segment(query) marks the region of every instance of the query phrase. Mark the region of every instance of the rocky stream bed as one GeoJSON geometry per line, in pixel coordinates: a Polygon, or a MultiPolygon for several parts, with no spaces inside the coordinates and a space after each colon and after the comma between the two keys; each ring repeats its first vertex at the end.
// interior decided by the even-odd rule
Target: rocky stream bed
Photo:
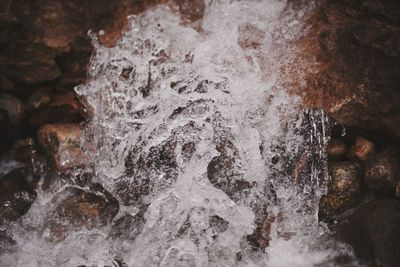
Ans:
{"type": "Polygon", "coordinates": [[[228,1],[195,0],[35,1],[0,0],[0,266],[305,266],[400,266],[400,10],[400,2],[393,0],[373,1],[344,0],[332,1],[268,0],[228,1]]]}

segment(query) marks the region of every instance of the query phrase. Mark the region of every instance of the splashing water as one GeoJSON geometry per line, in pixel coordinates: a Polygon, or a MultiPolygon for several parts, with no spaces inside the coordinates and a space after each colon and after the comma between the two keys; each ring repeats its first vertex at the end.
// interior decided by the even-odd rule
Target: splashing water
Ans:
{"type": "MultiPolygon", "coordinates": [[[[325,193],[328,179],[324,149],[329,131],[329,123],[322,111],[302,110],[299,97],[287,94],[290,89],[285,87],[283,69],[291,65],[294,48],[290,44],[300,36],[307,10],[293,11],[286,2],[277,0],[253,1],[234,1],[220,0],[207,2],[201,32],[182,23],[178,15],[164,5],[132,18],[122,38],[114,48],[103,47],[94,41],[95,53],[92,59],[87,82],[76,89],[92,115],[85,129],[82,148],[94,161],[95,181],[100,183],[120,201],[119,219],[126,214],[144,214],[142,222],[133,239],[131,227],[118,239],[109,238],[110,227],[96,230],[83,230],[54,245],[39,234],[33,235],[15,230],[19,248],[17,254],[3,259],[21,266],[101,266],[109,264],[118,256],[129,266],[327,266],[331,258],[345,249],[321,238],[325,230],[319,226],[317,217],[319,197],[325,193]],[[272,225],[265,250],[253,247],[258,237],[254,232],[269,219],[272,225]]],[[[51,197],[48,193],[40,192],[37,200],[23,220],[25,228],[43,224],[43,212],[51,197]]]]}

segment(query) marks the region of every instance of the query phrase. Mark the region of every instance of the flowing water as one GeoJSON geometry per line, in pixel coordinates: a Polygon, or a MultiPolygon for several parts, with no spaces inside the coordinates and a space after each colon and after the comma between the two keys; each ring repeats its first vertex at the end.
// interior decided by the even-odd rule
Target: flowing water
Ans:
{"type": "Polygon", "coordinates": [[[92,116],[86,125],[82,146],[93,162],[94,181],[100,183],[120,201],[120,210],[115,220],[125,215],[143,214],[142,225],[137,227],[133,239],[131,226],[118,238],[110,238],[110,224],[101,229],[76,231],[63,241],[55,244],[47,241],[45,231],[37,231],[45,222],[44,215],[54,193],[41,191],[31,209],[13,228],[13,236],[18,242],[17,252],[2,256],[2,266],[110,266],[115,258],[121,259],[130,266],[334,266],[332,259],[348,252],[347,248],[328,239],[324,226],[318,223],[318,204],[320,196],[325,192],[328,181],[326,158],[324,150],[329,134],[329,121],[321,110],[303,110],[300,97],[289,94],[286,69],[295,68],[296,47],[292,44],[307,30],[304,22],[313,4],[294,10],[286,1],[270,0],[256,1],[208,0],[200,31],[182,23],[179,16],[163,5],[131,18],[122,38],[114,48],[107,48],[100,45],[92,34],[95,51],[91,61],[87,82],[75,88],[92,116]],[[269,245],[264,249],[257,248],[257,225],[272,221],[269,245]]]}

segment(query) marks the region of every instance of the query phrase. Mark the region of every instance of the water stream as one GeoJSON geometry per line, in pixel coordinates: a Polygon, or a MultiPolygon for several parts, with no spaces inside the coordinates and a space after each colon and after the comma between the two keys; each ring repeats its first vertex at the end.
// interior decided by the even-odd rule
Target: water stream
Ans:
{"type": "Polygon", "coordinates": [[[110,266],[117,257],[130,266],[305,266],[334,266],[331,260],[339,255],[349,253],[347,248],[326,238],[326,229],[318,221],[318,203],[328,184],[327,163],[324,149],[329,137],[329,120],[321,110],[305,110],[301,105],[301,98],[291,94],[286,82],[285,68],[294,68],[296,49],[293,44],[306,30],[305,19],[313,4],[296,11],[286,1],[272,0],[256,0],[242,1],[214,0],[207,3],[200,31],[182,23],[178,15],[165,6],[159,6],[129,20],[123,36],[114,48],[102,47],[92,35],[95,50],[86,82],[76,88],[91,115],[82,140],[82,148],[93,161],[94,181],[103,185],[120,202],[120,211],[114,221],[126,215],[143,214],[142,225],[137,228],[133,239],[131,227],[118,239],[109,237],[111,225],[95,230],[82,230],[72,234],[63,241],[55,244],[46,239],[46,232],[34,231],[44,224],[44,215],[54,192],[39,192],[36,202],[14,229],[14,237],[18,243],[18,252],[3,256],[1,266],[110,266]],[[256,228],[270,220],[272,226],[265,250],[254,245],[256,228]]]}

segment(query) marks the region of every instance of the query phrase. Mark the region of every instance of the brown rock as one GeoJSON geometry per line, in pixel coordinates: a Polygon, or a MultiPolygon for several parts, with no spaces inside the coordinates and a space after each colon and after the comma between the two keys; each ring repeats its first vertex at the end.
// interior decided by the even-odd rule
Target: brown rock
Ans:
{"type": "Polygon", "coordinates": [[[115,222],[110,232],[110,237],[117,240],[125,239],[133,241],[141,232],[145,223],[145,220],[143,216],[145,210],[133,215],[128,214],[123,216],[115,222]]]}
{"type": "Polygon", "coordinates": [[[344,0],[335,1],[323,0],[318,2],[307,22],[306,35],[295,42],[300,49],[297,60],[299,67],[288,73],[288,78],[294,80],[296,92],[305,94],[304,103],[310,107],[322,107],[329,115],[342,124],[360,129],[386,133],[400,137],[400,92],[397,87],[400,82],[400,68],[397,63],[400,59],[400,25],[398,19],[400,15],[400,2],[392,0],[375,1],[371,0],[362,1],[344,0]],[[301,85],[303,74],[307,81],[305,85],[301,85]]]}
{"type": "Polygon", "coordinates": [[[51,103],[42,108],[37,110],[33,112],[30,118],[30,126],[40,126],[45,124],[56,123],[69,123],[78,122],[82,121],[82,109],[81,105],[74,92],[67,92],[67,93],[55,96],[51,103]]]}
{"type": "Polygon", "coordinates": [[[11,238],[6,232],[2,231],[0,231],[0,254],[14,252],[14,251],[17,247],[17,245],[16,241],[11,238]]]}
{"type": "Polygon", "coordinates": [[[2,90],[4,92],[9,92],[9,93],[13,91],[14,87],[14,85],[12,81],[10,80],[5,76],[0,74],[0,90],[2,90]]]}
{"type": "Polygon", "coordinates": [[[46,227],[48,227],[50,232],[50,240],[56,242],[65,239],[71,232],[85,228],[90,229],[102,227],[110,223],[119,210],[119,205],[117,200],[109,193],[103,189],[100,185],[96,185],[96,191],[87,191],[79,188],[69,187],[56,195],[53,202],[53,206],[47,216],[46,223],[46,227]]]}
{"type": "Polygon", "coordinates": [[[337,238],[351,245],[357,257],[361,259],[366,266],[381,266],[396,267],[400,265],[400,246],[397,245],[400,243],[400,201],[393,199],[377,199],[363,205],[356,209],[354,213],[342,219],[335,228],[337,238]]]}
{"type": "Polygon", "coordinates": [[[208,178],[213,185],[217,188],[223,190],[230,198],[234,197],[235,193],[239,192],[243,190],[251,188],[251,184],[247,181],[243,180],[238,173],[234,170],[234,166],[235,162],[233,158],[221,156],[217,156],[212,159],[207,168],[207,174],[208,178]]]}
{"type": "Polygon", "coordinates": [[[266,216],[257,227],[255,233],[255,237],[258,247],[264,249],[269,246],[269,241],[270,243],[271,237],[270,238],[272,223],[274,223],[276,219],[274,216],[266,216]]]}
{"type": "Polygon", "coordinates": [[[5,176],[0,178],[0,226],[3,226],[8,223],[17,219],[26,213],[35,199],[36,197],[36,189],[38,178],[34,176],[29,168],[19,168],[9,171],[5,176]]]}
{"type": "Polygon", "coordinates": [[[0,109],[1,109],[7,112],[9,119],[13,124],[17,124],[21,121],[24,111],[24,103],[17,98],[9,94],[1,93],[0,94],[0,109]]]}
{"type": "Polygon", "coordinates": [[[332,180],[329,186],[327,195],[323,196],[320,201],[319,210],[319,216],[320,220],[333,219],[348,209],[354,207],[355,204],[359,203],[361,194],[361,182],[360,178],[361,168],[359,164],[352,162],[336,162],[331,164],[330,169],[332,177],[332,180]]]}
{"type": "Polygon", "coordinates": [[[357,137],[355,143],[350,149],[348,155],[349,159],[353,159],[355,158],[364,161],[371,157],[375,152],[375,146],[373,143],[366,139],[362,137],[357,137]]]}
{"type": "Polygon", "coordinates": [[[24,137],[25,133],[23,127],[24,105],[22,101],[15,97],[11,95],[3,93],[0,93],[0,124],[1,126],[0,137],[4,139],[5,142],[10,142],[12,143],[15,139],[24,137]]]}
{"type": "Polygon", "coordinates": [[[343,158],[347,151],[347,147],[345,143],[339,139],[333,138],[329,141],[326,151],[329,158],[329,159],[336,160],[343,158]]]}
{"type": "Polygon", "coordinates": [[[389,148],[391,147],[385,149],[380,153],[370,160],[366,167],[365,178],[365,182],[367,186],[373,193],[380,194],[394,195],[395,193],[397,183],[400,181],[399,158],[397,151],[393,148],[389,148]]]}
{"type": "Polygon", "coordinates": [[[38,157],[37,152],[37,145],[34,139],[30,138],[24,138],[26,139],[21,139],[16,141],[13,146],[12,149],[13,157],[15,160],[33,168],[38,157]]]}
{"type": "Polygon", "coordinates": [[[82,129],[80,125],[76,124],[52,124],[42,126],[38,131],[38,137],[39,143],[50,159],[53,167],[56,171],[61,172],[79,166],[86,166],[88,163],[88,159],[82,152],[80,148],[80,140],[82,133],[82,129]]]}
{"type": "Polygon", "coordinates": [[[31,111],[42,107],[48,104],[51,100],[51,96],[50,89],[46,88],[45,89],[35,90],[30,96],[26,102],[25,105],[27,109],[27,110],[31,111]]]}
{"type": "Polygon", "coordinates": [[[42,44],[29,42],[20,40],[23,42],[13,47],[6,48],[3,53],[0,54],[0,64],[4,69],[4,73],[13,80],[26,84],[36,84],[48,81],[53,81],[59,77],[61,73],[55,62],[56,51],[42,44]]]}
{"type": "Polygon", "coordinates": [[[400,198],[400,182],[398,182],[396,186],[396,197],[400,198]]]}
{"type": "Polygon", "coordinates": [[[205,9],[205,4],[204,0],[174,0],[175,3],[178,7],[182,17],[184,21],[189,22],[194,22],[199,20],[203,18],[205,9]]]}

